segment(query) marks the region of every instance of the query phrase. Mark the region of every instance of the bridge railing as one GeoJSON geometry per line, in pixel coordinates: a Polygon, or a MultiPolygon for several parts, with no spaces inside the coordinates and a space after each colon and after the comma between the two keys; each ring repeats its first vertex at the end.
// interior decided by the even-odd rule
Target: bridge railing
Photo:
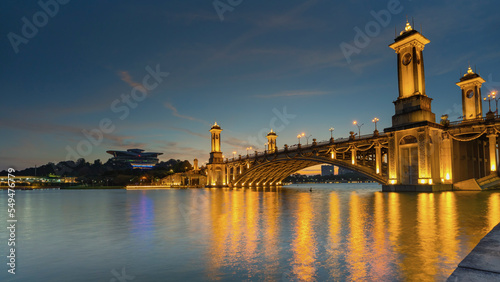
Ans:
{"type": "MultiPolygon", "coordinates": [[[[305,149],[310,148],[314,146],[321,146],[325,145],[330,144],[330,140],[325,140],[323,141],[317,142],[316,145],[310,144],[300,144],[300,149],[305,149]]],[[[252,154],[248,154],[241,157],[241,160],[245,160],[254,158],[260,156],[266,155],[266,151],[262,151],[264,152],[257,152],[252,154]]],[[[354,141],[372,138],[376,136],[372,133],[373,134],[368,134],[362,135],[358,137],[353,140],[354,141]]],[[[334,140],[334,144],[347,142],[350,141],[350,138],[338,138],[334,140]]],[[[288,146],[288,151],[295,151],[299,148],[299,144],[295,144],[288,146]]],[[[239,156],[238,158],[234,157],[236,158],[228,158],[226,161],[231,162],[239,160],[239,156]]],[[[281,148],[276,151],[279,153],[285,152],[285,148],[281,148]]],[[[378,137],[383,137],[386,135],[383,133],[379,133],[378,137]]]]}
{"type": "MultiPolygon", "coordinates": [[[[448,125],[450,127],[458,127],[464,125],[469,125],[483,123],[488,120],[486,117],[477,117],[479,118],[470,119],[462,120],[464,119],[454,121],[450,121],[448,125]]],[[[500,115],[496,114],[492,117],[495,117],[491,120],[498,121],[500,120],[500,115]]],[[[458,117],[461,118],[463,117],[458,117]]]]}
{"type": "MultiPolygon", "coordinates": [[[[485,117],[481,117],[479,118],[463,120],[459,120],[450,122],[449,125],[450,127],[454,127],[466,124],[470,124],[481,123],[485,121],[486,119],[485,117]]],[[[497,118],[498,118],[498,116],[494,117],[497,118]]]]}

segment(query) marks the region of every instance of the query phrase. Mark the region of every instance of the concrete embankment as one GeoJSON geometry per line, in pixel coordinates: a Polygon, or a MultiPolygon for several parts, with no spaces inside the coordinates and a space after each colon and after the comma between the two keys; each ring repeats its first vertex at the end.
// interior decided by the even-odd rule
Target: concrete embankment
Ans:
{"type": "Polygon", "coordinates": [[[457,268],[448,279],[447,281],[500,281],[500,223],[494,227],[460,263],[457,268]]]}

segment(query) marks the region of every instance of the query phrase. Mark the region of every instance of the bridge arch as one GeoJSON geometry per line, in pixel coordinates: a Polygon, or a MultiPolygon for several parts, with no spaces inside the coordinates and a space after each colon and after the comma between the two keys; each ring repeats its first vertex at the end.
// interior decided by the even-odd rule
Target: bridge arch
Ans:
{"type": "Polygon", "coordinates": [[[296,156],[293,158],[285,158],[256,162],[247,169],[241,174],[235,177],[234,181],[232,181],[233,186],[239,187],[268,186],[279,185],[287,177],[292,174],[305,168],[320,164],[330,164],[357,172],[381,184],[387,184],[387,177],[376,173],[374,169],[369,167],[354,165],[348,162],[342,160],[327,158],[320,156],[310,155],[312,156],[296,156]]]}

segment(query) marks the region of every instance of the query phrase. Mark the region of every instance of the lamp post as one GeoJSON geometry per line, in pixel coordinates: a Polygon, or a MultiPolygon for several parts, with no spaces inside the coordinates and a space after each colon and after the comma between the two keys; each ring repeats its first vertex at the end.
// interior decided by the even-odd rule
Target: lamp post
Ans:
{"type": "Polygon", "coordinates": [[[246,149],[247,155],[248,157],[248,150],[251,150],[253,148],[251,147],[247,147],[246,149]]]}
{"type": "Polygon", "coordinates": [[[498,100],[500,99],[500,95],[499,97],[496,97],[497,92],[496,91],[492,91],[491,94],[492,95],[492,99],[496,100],[495,101],[495,114],[498,115],[498,100]]]}
{"type": "Polygon", "coordinates": [[[331,139],[333,139],[333,133],[334,129],[332,126],[329,130],[331,133],[331,139]]]}
{"type": "Polygon", "coordinates": [[[491,94],[487,96],[487,99],[485,96],[484,101],[488,101],[489,105],[489,112],[491,112],[491,94]]]}
{"type": "Polygon", "coordinates": [[[299,134],[297,135],[298,141],[299,146],[300,144],[300,142],[301,134],[299,134]]]}
{"type": "MultiPolygon", "coordinates": [[[[308,135],[310,136],[305,136],[306,140],[306,145],[308,145],[308,138],[312,136],[313,135],[308,135]]],[[[303,137],[305,135],[303,132],[303,137]]]]}
{"type": "Polygon", "coordinates": [[[364,124],[364,123],[360,125],[359,125],[357,121],[353,121],[353,124],[357,126],[358,128],[358,137],[359,139],[361,135],[360,133],[360,129],[364,124]]]}
{"type": "Polygon", "coordinates": [[[379,119],[375,117],[372,121],[375,125],[375,131],[377,131],[377,123],[379,120],[379,119]]]}
{"type": "Polygon", "coordinates": [[[233,162],[235,158],[236,151],[233,151],[233,162]]]}

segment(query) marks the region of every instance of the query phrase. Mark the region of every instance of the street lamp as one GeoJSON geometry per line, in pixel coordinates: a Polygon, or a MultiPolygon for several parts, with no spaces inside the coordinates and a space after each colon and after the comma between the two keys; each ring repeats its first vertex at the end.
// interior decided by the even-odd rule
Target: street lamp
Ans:
{"type": "Polygon", "coordinates": [[[358,137],[359,139],[361,135],[360,133],[360,129],[364,124],[364,123],[360,125],[359,125],[357,121],[353,121],[353,124],[357,126],[358,128],[358,137]]]}
{"type": "Polygon", "coordinates": [[[298,136],[297,134],[298,141],[299,146],[300,144],[300,139],[302,135],[300,134],[298,136]]]}
{"type": "Polygon", "coordinates": [[[494,99],[495,101],[495,114],[498,115],[498,101],[500,98],[499,96],[497,99],[496,95],[497,93],[496,91],[492,91],[491,93],[493,101],[494,99]]]}
{"type": "Polygon", "coordinates": [[[375,125],[375,131],[377,131],[377,123],[379,120],[379,119],[375,117],[372,121],[375,125]]]}
{"type": "Polygon", "coordinates": [[[332,126],[329,130],[331,133],[331,139],[333,139],[333,133],[334,129],[332,126]]]}
{"type": "Polygon", "coordinates": [[[233,161],[235,158],[236,151],[233,151],[233,161]]]}
{"type": "Polygon", "coordinates": [[[492,97],[491,99],[491,94],[487,96],[487,99],[485,96],[484,101],[488,101],[489,105],[489,112],[491,112],[491,101],[492,97]]]}
{"type": "Polygon", "coordinates": [[[312,136],[312,135],[307,136],[306,137],[304,133],[302,133],[302,136],[305,136],[306,139],[306,145],[308,145],[308,138],[312,136]]]}
{"type": "Polygon", "coordinates": [[[251,150],[253,148],[251,147],[247,147],[246,149],[247,155],[248,157],[248,150],[251,150]]]}

